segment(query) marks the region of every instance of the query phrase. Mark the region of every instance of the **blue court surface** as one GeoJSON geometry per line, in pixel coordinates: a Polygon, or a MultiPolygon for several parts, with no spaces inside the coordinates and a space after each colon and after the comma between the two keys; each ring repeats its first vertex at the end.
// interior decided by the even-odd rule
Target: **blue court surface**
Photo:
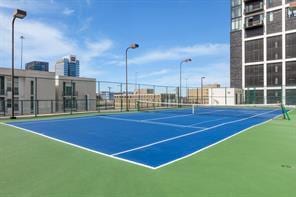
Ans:
{"type": "Polygon", "coordinates": [[[153,169],[159,168],[189,156],[211,146],[228,138],[255,125],[260,124],[280,115],[282,113],[280,109],[230,109],[200,108],[196,114],[186,113],[186,110],[165,110],[161,112],[140,112],[90,116],[70,118],[14,122],[9,123],[9,125],[31,132],[78,147],[107,156],[125,161],[153,169]]]}

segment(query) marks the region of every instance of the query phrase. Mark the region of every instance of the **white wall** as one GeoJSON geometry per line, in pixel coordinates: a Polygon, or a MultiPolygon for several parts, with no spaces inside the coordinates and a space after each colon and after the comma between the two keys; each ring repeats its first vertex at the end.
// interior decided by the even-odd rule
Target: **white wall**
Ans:
{"type": "Polygon", "coordinates": [[[243,92],[242,90],[233,88],[210,88],[209,91],[209,104],[214,105],[230,105],[241,104],[241,103],[243,92]]]}

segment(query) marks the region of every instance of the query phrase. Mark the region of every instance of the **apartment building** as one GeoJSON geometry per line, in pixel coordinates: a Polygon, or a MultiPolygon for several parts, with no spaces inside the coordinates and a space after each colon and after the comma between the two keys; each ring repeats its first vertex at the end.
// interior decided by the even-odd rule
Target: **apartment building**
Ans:
{"type": "Polygon", "coordinates": [[[231,0],[231,60],[230,64],[231,88],[241,88],[244,90],[245,102],[250,103],[271,104],[281,102],[288,105],[296,105],[296,9],[291,7],[291,3],[296,3],[296,0],[231,0]]]}
{"type": "Polygon", "coordinates": [[[63,76],[56,76],[56,91],[55,93],[57,101],[58,101],[56,105],[57,111],[63,112],[72,111],[96,111],[96,80],[92,78],[73,77],[63,76]]]}
{"type": "MultiPolygon", "coordinates": [[[[18,115],[46,114],[67,112],[68,111],[96,111],[96,79],[61,76],[56,76],[55,72],[48,72],[32,70],[27,70],[15,69],[15,77],[14,81],[15,87],[14,91],[15,93],[15,114],[18,115]]],[[[12,84],[11,75],[11,68],[0,68],[0,116],[9,115],[11,114],[11,109],[12,105],[11,98],[11,82],[12,84]]]]}
{"type": "MultiPolygon", "coordinates": [[[[55,101],[55,80],[54,82],[55,73],[51,72],[36,71],[32,70],[27,70],[15,69],[14,89],[15,95],[15,111],[16,115],[25,115],[37,113],[53,113],[55,110],[55,104],[51,101],[55,101]]],[[[0,68],[0,115],[10,114],[12,105],[11,100],[12,81],[11,74],[11,69],[7,68],[0,68]]]]}

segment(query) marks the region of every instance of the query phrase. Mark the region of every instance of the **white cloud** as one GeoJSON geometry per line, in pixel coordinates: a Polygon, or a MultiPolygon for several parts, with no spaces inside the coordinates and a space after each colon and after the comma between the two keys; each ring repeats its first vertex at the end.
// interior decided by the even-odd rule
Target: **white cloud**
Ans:
{"type": "MultiPolygon", "coordinates": [[[[73,40],[65,35],[58,27],[49,25],[39,21],[25,19],[21,21],[17,20],[15,26],[15,52],[16,68],[20,63],[20,40],[19,38],[22,34],[25,38],[24,43],[24,62],[35,60],[39,60],[50,61],[52,70],[56,60],[67,55],[72,54],[76,55],[80,59],[82,71],[81,73],[85,76],[89,74],[95,78],[95,74],[101,74],[96,67],[91,67],[92,60],[103,55],[112,47],[113,43],[110,39],[104,39],[96,41],[95,42],[90,40],[86,42],[82,42],[78,45],[76,40],[73,40]]],[[[11,21],[10,16],[0,13],[0,66],[10,66],[11,62],[11,21]]]]}
{"type": "Polygon", "coordinates": [[[139,57],[134,58],[130,60],[131,65],[132,63],[142,64],[154,62],[159,61],[180,60],[188,57],[192,58],[200,56],[206,56],[215,55],[220,53],[224,53],[229,50],[229,45],[225,44],[204,44],[200,45],[196,45],[183,47],[178,47],[172,48],[165,50],[160,50],[153,52],[149,52],[139,57]]]}
{"type": "Polygon", "coordinates": [[[109,39],[104,39],[99,41],[93,42],[86,42],[85,45],[86,45],[85,49],[80,49],[78,53],[78,57],[79,56],[81,61],[80,61],[83,65],[83,69],[81,69],[81,75],[83,76],[92,77],[96,77],[103,74],[103,72],[99,65],[94,64],[93,60],[99,57],[106,55],[105,53],[111,49],[113,45],[113,41],[109,39]]]}
{"type": "Polygon", "coordinates": [[[88,63],[93,59],[101,56],[106,52],[112,48],[113,44],[112,40],[108,39],[104,39],[96,42],[92,41],[92,42],[89,41],[85,43],[86,47],[87,48],[82,51],[80,51],[81,57],[82,60],[86,63],[88,63]]]}
{"type": "MultiPolygon", "coordinates": [[[[188,87],[195,87],[200,86],[200,77],[204,76],[207,78],[204,80],[205,84],[219,83],[223,86],[229,86],[229,64],[226,60],[225,62],[213,63],[209,63],[201,66],[192,64],[192,66],[184,68],[182,74],[182,83],[184,88],[187,80],[188,87]]],[[[150,84],[167,85],[174,86],[178,86],[179,82],[179,70],[173,69],[164,69],[159,71],[159,75],[157,72],[152,72],[144,75],[142,82],[150,84]]]]}
{"type": "Polygon", "coordinates": [[[167,74],[169,71],[169,69],[160,69],[162,70],[152,72],[145,74],[139,76],[139,79],[148,78],[155,77],[167,74]]]}
{"type": "Polygon", "coordinates": [[[38,13],[51,12],[49,11],[55,10],[58,8],[60,8],[55,5],[53,0],[49,1],[31,0],[0,0],[0,8],[13,9],[17,9],[15,8],[27,10],[29,16],[31,12],[38,13]]]}
{"type": "Polygon", "coordinates": [[[76,11],[74,10],[69,8],[65,8],[62,13],[67,16],[71,15],[76,11]]]}
{"type": "Polygon", "coordinates": [[[88,29],[89,29],[90,26],[93,19],[92,17],[90,17],[86,18],[84,21],[83,19],[83,23],[79,29],[80,32],[84,31],[88,29]]]}
{"type": "MultiPolygon", "coordinates": [[[[20,21],[16,21],[15,28],[15,38],[16,60],[20,53],[19,48],[20,43],[19,38],[21,34],[25,37],[24,44],[24,60],[27,61],[39,59],[44,60],[48,60],[71,53],[75,52],[76,47],[74,42],[66,38],[63,33],[54,27],[37,21],[29,20],[24,20],[20,21]]],[[[0,13],[0,29],[1,41],[0,50],[3,58],[10,55],[11,41],[11,26],[10,24],[11,20],[9,16],[0,13]]]]}
{"type": "MultiPolygon", "coordinates": [[[[211,56],[217,55],[224,54],[228,53],[229,49],[229,45],[227,44],[214,44],[208,43],[210,44],[198,44],[190,46],[178,47],[170,48],[163,50],[153,50],[141,55],[134,58],[129,59],[129,64],[144,64],[156,62],[165,61],[177,60],[179,61],[185,58],[193,58],[193,62],[194,61],[194,57],[198,57],[211,56]]],[[[110,62],[110,63],[120,65],[124,65],[124,61],[120,60],[115,60],[110,62]]]]}

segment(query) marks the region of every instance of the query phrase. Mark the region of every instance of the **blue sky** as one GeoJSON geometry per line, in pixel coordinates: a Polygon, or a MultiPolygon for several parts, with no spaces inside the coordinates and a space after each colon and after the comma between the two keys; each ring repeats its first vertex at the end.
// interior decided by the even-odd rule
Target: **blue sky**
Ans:
{"type": "Polygon", "coordinates": [[[28,11],[28,16],[22,21],[16,21],[16,67],[20,67],[20,35],[25,36],[24,47],[24,56],[25,62],[36,60],[50,61],[50,69],[54,71],[54,64],[56,60],[69,54],[75,54],[81,61],[81,75],[85,77],[93,77],[98,80],[123,81],[125,76],[124,57],[125,48],[132,42],[137,42],[141,48],[129,51],[129,78],[131,82],[135,82],[135,73],[138,73],[138,82],[166,85],[178,85],[179,62],[185,58],[192,58],[193,62],[183,65],[183,80],[187,79],[189,86],[199,86],[200,76],[206,76],[206,83],[213,83],[217,82],[223,85],[229,85],[229,18],[229,0],[214,0],[210,2],[206,0],[176,1],[137,0],[132,1],[124,0],[41,0],[21,0],[17,1],[9,0],[0,0],[0,66],[7,67],[11,65],[10,50],[11,15],[15,8],[20,8],[28,11]]]}

